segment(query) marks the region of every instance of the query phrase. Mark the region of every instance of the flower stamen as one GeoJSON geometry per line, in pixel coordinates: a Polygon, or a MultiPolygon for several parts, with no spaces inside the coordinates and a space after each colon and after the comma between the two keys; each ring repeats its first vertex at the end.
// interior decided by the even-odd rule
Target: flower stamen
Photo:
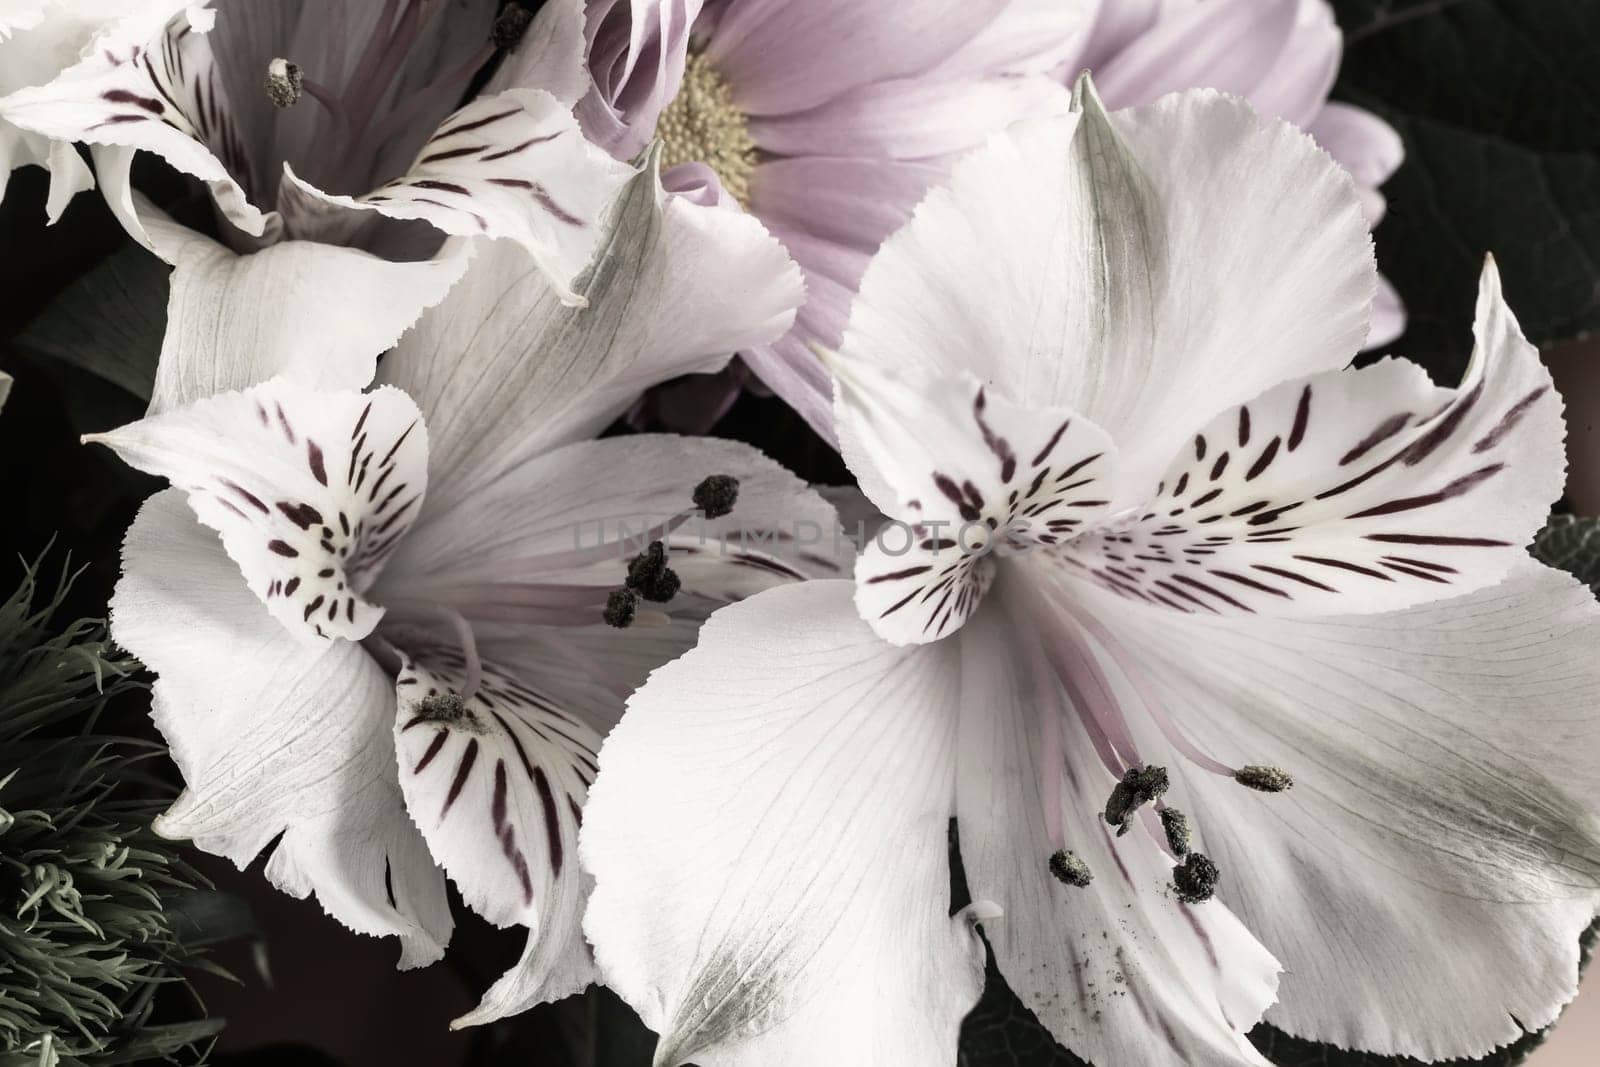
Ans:
{"type": "Polygon", "coordinates": [[[747,116],[733,99],[731,86],[703,53],[692,49],[686,63],[679,92],[658,118],[656,132],[662,143],[661,164],[665,167],[701,161],[715,172],[724,189],[742,205],[749,207],[751,177],[757,162],[757,146],[749,131],[747,116]]]}
{"type": "Polygon", "coordinates": [[[1265,793],[1277,793],[1286,791],[1293,787],[1293,779],[1284,769],[1275,766],[1257,765],[1247,765],[1236,771],[1233,776],[1238,783],[1248,788],[1265,793]]]}
{"type": "Polygon", "coordinates": [[[1104,810],[1104,820],[1117,828],[1118,836],[1123,836],[1129,830],[1129,816],[1144,804],[1158,800],[1167,792],[1169,785],[1168,773],[1163,766],[1133,767],[1126,772],[1110,794],[1104,810]]]}
{"type": "Polygon", "coordinates": [[[1064,885],[1080,888],[1088,887],[1092,880],[1092,873],[1085,862],[1072,851],[1060,848],[1049,857],[1048,864],[1051,874],[1064,885]]]}
{"type": "Polygon", "coordinates": [[[1211,899],[1220,878],[1220,872],[1216,864],[1201,852],[1189,852],[1181,863],[1173,869],[1173,885],[1179,900],[1186,904],[1202,903],[1211,899]]]}

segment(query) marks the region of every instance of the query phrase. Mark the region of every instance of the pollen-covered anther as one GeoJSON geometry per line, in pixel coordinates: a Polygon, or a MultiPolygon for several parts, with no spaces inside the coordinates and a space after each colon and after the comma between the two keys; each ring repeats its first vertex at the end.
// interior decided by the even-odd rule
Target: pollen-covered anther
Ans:
{"type": "Polygon", "coordinates": [[[1056,879],[1066,885],[1081,888],[1087,887],[1092,881],[1092,873],[1084,861],[1073,852],[1066,849],[1059,849],[1049,857],[1048,866],[1051,873],[1056,879]]]}
{"type": "Polygon", "coordinates": [[[274,106],[280,109],[291,107],[300,99],[303,83],[303,74],[299,65],[282,58],[275,58],[269,62],[264,85],[267,96],[274,106]]]}
{"type": "Polygon", "coordinates": [[[491,29],[491,41],[496,48],[503,50],[514,49],[520,42],[533,18],[532,13],[515,0],[511,0],[500,11],[491,29]]]}
{"type": "Polygon", "coordinates": [[[739,483],[736,477],[723,474],[708,476],[695,487],[692,496],[693,504],[708,518],[719,518],[729,514],[737,503],[739,491],[739,483]]]}
{"type": "Polygon", "coordinates": [[[609,625],[616,628],[628,628],[636,619],[639,596],[632,590],[625,587],[614,590],[608,595],[603,614],[604,621],[609,625]]]}
{"type": "Polygon", "coordinates": [[[1211,900],[1221,875],[1216,864],[1201,852],[1190,852],[1179,865],[1173,869],[1173,883],[1178,899],[1185,904],[1196,904],[1211,900]]]}
{"type": "Polygon", "coordinates": [[[680,589],[681,582],[677,574],[667,565],[665,547],[661,540],[652,542],[644,552],[635,557],[629,562],[626,586],[648,601],[660,603],[670,601],[680,589]]]}
{"type": "Polygon", "coordinates": [[[1159,813],[1168,846],[1177,857],[1184,857],[1190,853],[1193,837],[1191,825],[1186,815],[1176,808],[1166,807],[1159,813]]]}
{"type": "Polygon", "coordinates": [[[1274,766],[1256,765],[1247,765],[1236,771],[1234,777],[1238,783],[1254,790],[1269,793],[1284,792],[1292,787],[1293,779],[1285,770],[1274,766]]]}
{"type": "Polygon", "coordinates": [[[1158,799],[1166,793],[1169,785],[1168,773],[1163,766],[1134,767],[1127,771],[1112,792],[1106,804],[1104,815],[1106,823],[1118,827],[1118,836],[1126,833],[1130,825],[1130,817],[1141,805],[1158,799]]]}
{"type": "Polygon", "coordinates": [[[413,706],[412,713],[416,720],[426,723],[436,723],[471,731],[480,729],[477,717],[468,706],[461,695],[449,691],[433,694],[419,701],[413,706]]]}

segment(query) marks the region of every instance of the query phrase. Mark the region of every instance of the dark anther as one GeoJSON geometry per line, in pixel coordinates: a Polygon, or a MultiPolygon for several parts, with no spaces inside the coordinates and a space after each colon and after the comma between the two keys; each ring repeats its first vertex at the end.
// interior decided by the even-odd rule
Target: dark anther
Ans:
{"type": "Polygon", "coordinates": [[[1051,874],[1059,881],[1066,885],[1082,888],[1088,886],[1092,880],[1092,874],[1087,865],[1073,851],[1062,849],[1053,853],[1049,858],[1048,864],[1051,874]]]}
{"type": "Polygon", "coordinates": [[[414,715],[423,722],[436,722],[450,724],[474,721],[473,713],[467,708],[459,695],[452,692],[436,693],[416,703],[414,715]]]}
{"type": "Polygon", "coordinates": [[[635,618],[638,601],[638,596],[632,589],[620,588],[609,593],[603,615],[603,619],[608,625],[618,628],[626,628],[631,625],[635,618]]]}
{"type": "Polygon", "coordinates": [[[1181,857],[1189,854],[1192,842],[1192,831],[1188,818],[1178,809],[1168,807],[1159,812],[1168,845],[1176,856],[1181,857]]]}
{"type": "Polygon", "coordinates": [[[719,518],[728,514],[732,511],[738,499],[739,481],[731,475],[713,475],[706,478],[695,487],[692,498],[695,506],[701,510],[706,518],[719,518]]]}
{"type": "Polygon", "coordinates": [[[509,50],[515,48],[522,38],[533,18],[532,13],[514,0],[502,8],[491,29],[491,40],[495,47],[502,50],[509,50]]]}
{"type": "Polygon", "coordinates": [[[266,94],[273,105],[281,110],[294,105],[299,99],[302,91],[303,73],[295,63],[279,58],[269,62],[265,83],[266,94]]]}
{"type": "Polygon", "coordinates": [[[1184,861],[1173,870],[1173,884],[1179,900],[1187,904],[1197,904],[1212,899],[1220,874],[1215,863],[1202,853],[1192,852],[1185,857],[1184,861]]]}
{"type": "Polygon", "coordinates": [[[1287,772],[1280,768],[1273,766],[1250,765],[1240,768],[1234,775],[1236,781],[1247,787],[1261,792],[1276,793],[1285,791],[1292,787],[1293,779],[1287,772]]]}
{"type": "Polygon", "coordinates": [[[1169,783],[1166,769],[1158,766],[1132,768],[1126,772],[1109,797],[1103,814],[1107,823],[1118,827],[1118,836],[1128,832],[1130,815],[1142,804],[1158,799],[1166,793],[1169,783]]]}
{"type": "Polygon", "coordinates": [[[661,603],[671,600],[681,586],[680,578],[667,565],[664,544],[658,540],[651,543],[645,551],[629,561],[626,585],[646,600],[661,603]]]}

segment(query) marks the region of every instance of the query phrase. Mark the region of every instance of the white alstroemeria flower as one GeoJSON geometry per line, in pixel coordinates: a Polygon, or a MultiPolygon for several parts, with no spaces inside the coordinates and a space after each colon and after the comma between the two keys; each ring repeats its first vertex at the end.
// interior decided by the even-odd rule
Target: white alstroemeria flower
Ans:
{"type": "Polygon", "coordinates": [[[280,378],[249,386],[259,367],[248,354],[220,351],[219,396],[174,395],[168,410],[94,439],[175,486],[148,501],[129,533],[111,618],[115,638],[155,671],[154,714],[188,786],[156,828],[244,866],[269,846],[268,879],[298,897],[314,892],[328,912],[357,932],[401,937],[404,965],[437,960],[451,931],[441,866],[471,906],[495,924],[528,927],[526,955],[465,1021],[480,1022],[573,992],[594,979],[578,920],[588,887],[575,859],[576,830],[600,739],[647,670],[685,650],[710,609],[776,583],[846,570],[831,547],[769,537],[803,521],[832,536],[833,509],[791,475],[750,448],[730,442],[657,436],[582,440],[618,415],[644,383],[722,364],[739,345],[780,335],[801,299],[799,272],[757,222],[732,213],[712,216],[664,198],[653,167],[632,184],[585,288],[592,306],[569,310],[517,245],[498,241],[481,251],[466,280],[386,358],[373,391],[331,390],[280,378]]]}
{"type": "MultiPolygon", "coordinates": [[[[117,19],[141,11],[161,11],[169,16],[186,7],[186,0],[0,0],[0,99],[19,89],[45,84],[78,61],[84,48],[117,19]]],[[[12,170],[32,164],[46,168],[51,176],[46,208],[48,222],[54,223],[73,196],[94,186],[94,177],[69,140],[58,140],[18,127],[0,117],[0,199],[4,195],[12,170]]]]}
{"type": "Polygon", "coordinates": [[[968,924],[980,920],[1009,985],[1064,1045],[1098,1065],[1265,1064],[1244,1036],[1260,1018],[1314,1041],[1430,1059],[1479,1055],[1551,1020],[1576,989],[1577,938],[1600,904],[1600,614],[1586,588],[1523,553],[1563,483],[1561,402],[1486,270],[1469,373],[1452,391],[1403,360],[1354,370],[1377,277],[1354,185],[1305,135],[1214,92],[1191,92],[1109,118],[1089,92],[1076,117],[1019,127],[960,164],[869,268],[836,369],[844,451],[871,500],[896,520],[858,560],[855,581],[816,581],[765,593],[713,616],[692,653],[652,675],[605,744],[580,851],[597,884],[585,924],[606,980],[662,1034],[657,1064],[954,1064],[958,1024],[981,990],[985,951],[968,924]],[[952,917],[945,831],[953,816],[974,908],[952,917]]]}
{"type": "Polygon", "coordinates": [[[243,308],[263,311],[337,347],[384,349],[453,283],[461,265],[429,261],[446,235],[506,238],[521,245],[570,304],[582,300],[570,284],[596,251],[601,215],[632,171],[586,141],[569,109],[582,92],[580,30],[560,11],[529,24],[518,7],[497,18],[498,0],[406,0],[390,4],[301,3],[296,0],[217,0],[214,6],[147,3],[108,25],[73,64],[45,83],[0,97],[0,120],[40,137],[90,144],[105,199],[132,235],[176,267],[170,313],[211,317],[218,347],[230,347],[243,308]],[[137,151],[153,152],[206,185],[216,206],[221,242],[177,226],[131,189],[130,165],[137,151]],[[214,300],[192,308],[183,303],[192,277],[221,272],[230,284],[204,286],[214,300]],[[498,62],[486,91],[458,107],[473,77],[498,62]],[[346,281],[333,299],[326,288],[365,274],[366,285],[346,281]]]}

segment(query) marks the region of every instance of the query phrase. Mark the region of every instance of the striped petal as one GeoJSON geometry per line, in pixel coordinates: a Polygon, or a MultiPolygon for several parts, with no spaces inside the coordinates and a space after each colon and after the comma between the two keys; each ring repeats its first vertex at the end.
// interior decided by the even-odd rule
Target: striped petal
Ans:
{"type": "Polygon", "coordinates": [[[130,465],[168,479],[186,493],[200,521],[221,533],[224,546],[274,617],[310,644],[324,644],[340,637],[358,641],[372,632],[384,611],[362,597],[419,511],[427,481],[427,434],[415,405],[399,390],[316,392],[276,379],[263,385],[214,397],[86,439],[112,447],[130,465]]]}
{"type": "MultiPolygon", "coordinates": [[[[256,193],[249,188],[250,160],[209,41],[211,12],[196,8],[169,18],[175,5],[161,5],[120,20],[88,48],[84,57],[47,84],[17,91],[0,103],[0,117],[20,128],[60,140],[149,151],[161,156],[176,169],[206,182],[223,214],[244,232],[257,237],[267,231],[268,219],[252,202],[256,193]]],[[[134,217],[124,219],[137,239],[149,243],[134,217]]],[[[113,157],[121,170],[131,161],[131,152],[113,157]]],[[[116,185],[125,183],[125,174],[101,179],[116,185]]]]}
{"type": "Polygon", "coordinates": [[[1171,465],[1152,504],[1135,518],[1070,546],[1068,557],[1103,585],[1130,597],[1206,613],[1326,614],[1392,610],[1493,585],[1517,562],[1563,487],[1562,405],[1536,350],[1523,337],[1503,297],[1492,261],[1483,274],[1475,331],[1478,342],[1469,369],[1456,391],[1438,389],[1416,365],[1399,360],[1288,382],[1211,420],[1171,465]]]}
{"type": "Polygon", "coordinates": [[[524,248],[570,306],[584,303],[571,283],[593,256],[603,232],[601,216],[633,171],[587,142],[568,108],[546,91],[516,89],[476,99],[446,119],[423,147],[407,173],[358,198],[325,193],[297,177],[286,164],[285,177],[303,194],[347,207],[372,210],[391,218],[423,220],[447,234],[509,239],[524,248]]]}
{"type": "Polygon", "coordinates": [[[582,806],[595,775],[600,736],[576,717],[495,664],[468,664],[460,649],[410,634],[396,633],[393,640],[407,652],[396,682],[395,746],[406,804],[432,853],[458,887],[467,904],[495,925],[528,927],[529,948],[520,967],[519,984],[537,988],[523,1006],[569,995],[595,980],[593,965],[579,927],[588,886],[577,865],[576,844],[582,806]],[[474,691],[463,701],[472,671],[479,672],[474,691]]]}
{"type": "Polygon", "coordinates": [[[861,360],[835,357],[830,361],[838,379],[836,411],[844,455],[866,491],[884,512],[902,521],[884,528],[862,554],[856,570],[858,610],[881,636],[898,645],[936,640],[958,629],[980,602],[992,575],[992,554],[1056,545],[1077,535],[1105,514],[1110,503],[1108,478],[1115,465],[1111,440],[1091,422],[1065,409],[1017,405],[969,373],[947,374],[907,367],[890,373],[861,360]]]}

